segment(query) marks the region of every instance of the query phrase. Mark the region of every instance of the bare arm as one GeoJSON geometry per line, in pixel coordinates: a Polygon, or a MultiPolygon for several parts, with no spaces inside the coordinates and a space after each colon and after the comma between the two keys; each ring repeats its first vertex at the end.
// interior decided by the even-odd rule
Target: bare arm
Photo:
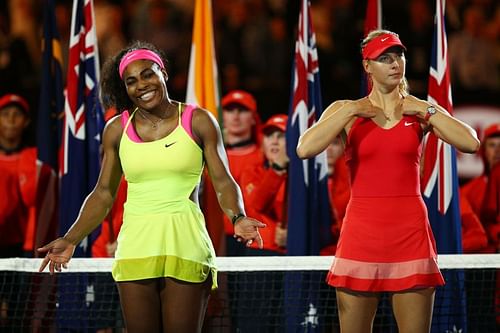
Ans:
{"type": "Polygon", "coordinates": [[[122,126],[118,116],[105,129],[103,135],[103,159],[99,177],[96,185],[92,192],[88,195],[83,204],[76,221],[64,236],[67,240],[76,245],[85,237],[93,231],[104,219],[113,205],[115,195],[122,175],[122,171],[118,154],[118,147],[122,132],[122,126]]]}
{"type": "MultiPolygon", "coordinates": [[[[462,152],[467,153],[474,153],[479,149],[480,141],[478,140],[476,131],[467,124],[452,116],[442,107],[438,105],[434,105],[437,110],[436,114],[432,115],[428,121],[430,128],[436,136],[455,147],[462,152]]],[[[425,101],[410,95],[403,99],[403,113],[409,115],[417,115],[420,119],[424,119],[427,113],[427,109],[431,104],[425,101]]]]}
{"type": "MultiPolygon", "coordinates": [[[[231,175],[229,170],[227,156],[224,147],[221,132],[216,120],[209,112],[198,108],[193,115],[192,125],[194,134],[200,139],[202,145],[204,157],[210,174],[219,203],[223,211],[230,219],[238,214],[245,214],[242,195],[239,187],[231,175]]],[[[257,229],[266,225],[251,218],[246,217],[238,220],[235,226],[235,234],[237,238],[251,245],[255,239],[258,243],[259,247],[262,247],[262,240],[257,229]]]]}
{"type": "Polygon", "coordinates": [[[104,219],[112,205],[122,174],[118,153],[118,144],[122,133],[122,129],[119,116],[106,125],[103,136],[103,158],[99,178],[93,191],[88,195],[83,204],[78,217],[65,235],[38,249],[39,252],[48,252],[42,263],[39,270],[43,271],[48,264],[50,272],[61,271],[61,266],[64,268],[71,258],[75,248],[78,243],[98,226],[104,219]]]}
{"type": "Polygon", "coordinates": [[[377,111],[371,104],[368,98],[367,97],[353,101],[344,100],[335,102],[326,108],[318,122],[305,131],[298,140],[297,153],[300,158],[305,159],[310,158],[324,151],[327,147],[340,134],[344,140],[356,117],[363,117],[370,118],[375,116],[377,111]]]}

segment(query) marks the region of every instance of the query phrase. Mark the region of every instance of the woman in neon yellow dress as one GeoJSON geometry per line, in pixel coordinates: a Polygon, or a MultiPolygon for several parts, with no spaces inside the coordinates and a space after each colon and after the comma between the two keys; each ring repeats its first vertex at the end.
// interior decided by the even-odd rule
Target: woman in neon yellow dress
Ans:
{"type": "Polygon", "coordinates": [[[48,265],[51,273],[66,267],[78,243],[101,223],[111,207],[122,175],[126,178],[128,185],[127,199],[112,272],[118,286],[127,332],[200,332],[210,291],[217,287],[217,272],[215,264],[215,253],[197,200],[199,183],[203,168],[207,164],[221,207],[234,223],[235,237],[249,246],[255,241],[262,248],[262,240],[257,229],[266,226],[259,221],[246,217],[240,190],[230,174],[218,124],[208,111],[168,99],[166,83],[168,77],[161,54],[152,45],[136,42],[108,61],[103,68],[101,87],[104,105],[116,107],[120,113],[107,124],[103,136],[103,158],[100,176],[95,188],[87,198],[76,221],[66,234],[38,250],[47,253],[40,267],[40,272],[48,265]]]}

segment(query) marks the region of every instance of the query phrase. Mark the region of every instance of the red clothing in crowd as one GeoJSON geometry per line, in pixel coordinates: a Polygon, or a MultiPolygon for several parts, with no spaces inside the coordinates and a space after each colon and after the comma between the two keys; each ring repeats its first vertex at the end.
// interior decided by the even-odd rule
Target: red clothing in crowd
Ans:
{"type": "MultiPolygon", "coordinates": [[[[203,193],[201,201],[202,208],[204,213],[208,231],[215,248],[218,255],[225,255],[225,242],[223,242],[224,236],[232,236],[234,232],[232,224],[222,211],[220,207],[211,181],[208,176],[208,172],[205,172],[203,178],[204,178],[203,187],[203,193]]],[[[262,153],[256,144],[251,144],[246,146],[232,148],[226,146],[226,152],[228,160],[230,171],[237,184],[240,185],[240,181],[242,170],[249,166],[262,163],[263,159],[262,153]]]]}
{"type": "Polygon", "coordinates": [[[19,152],[7,155],[0,153],[0,172],[1,176],[0,199],[0,246],[7,246],[17,244],[22,244],[25,251],[33,251],[35,224],[37,178],[36,159],[37,152],[35,148],[25,148],[19,152]]]}
{"type": "MultiPolygon", "coordinates": [[[[264,243],[263,249],[281,253],[285,253],[285,248],[277,245],[275,239],[276,226],[279,224],[284,224],[285,212],[286,207],[285,202],[287,177],[286,173],[280,175],[271,168],[266,167],[262,161],[260,165],[252,166],[245,168],[241,175],[241,186],[247,210],[248,215],[266,224],[266,228],[259,230],[264,243]]],[[[258,248],[256,244],[252,244],[252,248],[258,248]]]]}
{"type": "Polygon", "coordinates": [[[485,215],[485,203],[486,193],[488,178],[485,174],[473,179],[460,188],[460,194],[466,197],[469,202],[473,212],[481,219],[481,223],[486,232],[488,239],[488,245],[479,251],[481,253],[497,253],[499,243],[498,224],[482,219],[485,215]]]}
{"type": "Polygon", "coordinates": [[[464,195],[460,195],[460,203],[462,230],[462,237],[463,253],[476,253],[480,252],[488,246],[488,240],[485,229],[483,227],[478,217],[474,212],[468,200],[464,195]]]}
{"type": "Polygon", "coordinates": [[[123,222],[124,204],[126,202],[127,194],[127,183],[124,178],[122,178],[116,196],[113,206],[105,219],[101,225],[101,232],[92,245],[92,257],[113,257],[108,254],[107,245],[116,241],[120,229],[123,222]]]}
{"type": "Polygon", "coordinates": [[[331,227],[332,234],[334,241],[334,243],[320,250],[320,255],[335,255],[335,253],[342,223],[350,197],[349,171],[345,162],[345,156],[343,155],[336,160],[333,174],[329,177],[328,181],[329,197],[332,210],[332,217],[333,219],[331,227]]]}
{"type": "MultiPolygon", "coordinates": [[[[230,148],[226,148],[226,152],[228,157],[230,171],[237,184],[243,187],[241,181],[242,174],[244,169],[254,167],[261,166],[263,162],[263,154],[259,148],[256,144],[252,144],[244,147],[230,148]]],[[[226,235],[233,235],[234,232],[232,223],[227,216],[224,215],[224,228],[226,235]]],[[[247,215],[252,216],[248,211],[247,215]]],[[[248,206],[246,203],[245,205],[246,209],[248,206]]]]}
{"type": "Polygon", "coordinates": [[[497,163],[490,172],[490,176],[486,188],[486,192],[484,204],[483,209],[483,215],[484,219],[490,221],[492,232],[500,233],[500,163],[497,163]]]}

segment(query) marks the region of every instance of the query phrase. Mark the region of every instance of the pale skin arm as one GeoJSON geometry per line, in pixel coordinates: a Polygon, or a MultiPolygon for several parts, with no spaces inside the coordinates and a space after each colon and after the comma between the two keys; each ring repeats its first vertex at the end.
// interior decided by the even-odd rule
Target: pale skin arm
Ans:
{"type": "MultiPolygon", "coordinates": [[[[429,118],[428,122],[430,128],[437,137],[455,147],[460,151],[464,153],[474,153],[480,148],[480,141],[478,140],[476,131],[467,124],[450,115],[445,109],[438,105],[434,105],[437,111],[436,113],[429,118]]],[[[423,120],[427,112],[427,107],[431,104],[425,101],[410,95],[404,98],[402,108],[403,114],[410,115],[415,115],[423,120]]]]}
{"type": "Polygon", "coordinates": [[[122,131],[122,127],[118,116],[107,124],[103,134],[103,159],[99,177],[96,185],[93,191],[88,195],[83,204],[79,214],[75,222],[64,236],[59,238],[36,250],[42,253],[47,253],[40,266],[39,271],[43,271],[48,264],[51,275],[56,271],[61,271],[62,267],[66,268],[78,243],[82,240],[98,226],[104,219],[111,208],[122,174],[118,153],[118,145],[122,131]]]}
{"type": "MultiPolygon", "coordinates": [[[[243,199],[240,188],[234,180],[230,173],[228,165],[227,156],[224,147],[221,132],[216,119],[208,112],[198,108],[193,114],[192,123],[193,132],[200,141],[203,149],[204,158],[208,168],[220,206],[224,212],[230,219],[234,216],[240,213],[245,214],[243,199]]],[[[264,245],[258,229],[266,226],[266,225],[250,217],[245,217],[237,220],[234,226],[235,238],[249,246],[255,241],[260,249],[264,245]]]]}
{"type": "Polygon", "coordinates": [[[297,147],[297,155],[302,159],[306,159],[315,156],[325,150],[332,141],[339,135],[345,140],[345,136],[356,117],[360,117],[371,118],[375,116],[377,112],[376,108],[372,106],[367,97],[353,101],[343,100],[334,102],[326,108],[318,122],[305,131],[299,139],[297,147]]]}

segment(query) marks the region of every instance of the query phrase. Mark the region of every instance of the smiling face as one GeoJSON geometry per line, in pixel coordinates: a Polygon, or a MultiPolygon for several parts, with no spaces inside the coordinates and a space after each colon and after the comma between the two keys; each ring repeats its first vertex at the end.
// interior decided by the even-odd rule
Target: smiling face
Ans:
{"type": "Polygon", "coordinates": [[[167,75],[165,71],[161,69],[159,65],[149,60],[137,60],[130,63],[123,72],[123,80],[129,97],[134,104],[142,109],[147,110],[155,108],[168,98],[167,88],[166,87],[167,75]]]}

